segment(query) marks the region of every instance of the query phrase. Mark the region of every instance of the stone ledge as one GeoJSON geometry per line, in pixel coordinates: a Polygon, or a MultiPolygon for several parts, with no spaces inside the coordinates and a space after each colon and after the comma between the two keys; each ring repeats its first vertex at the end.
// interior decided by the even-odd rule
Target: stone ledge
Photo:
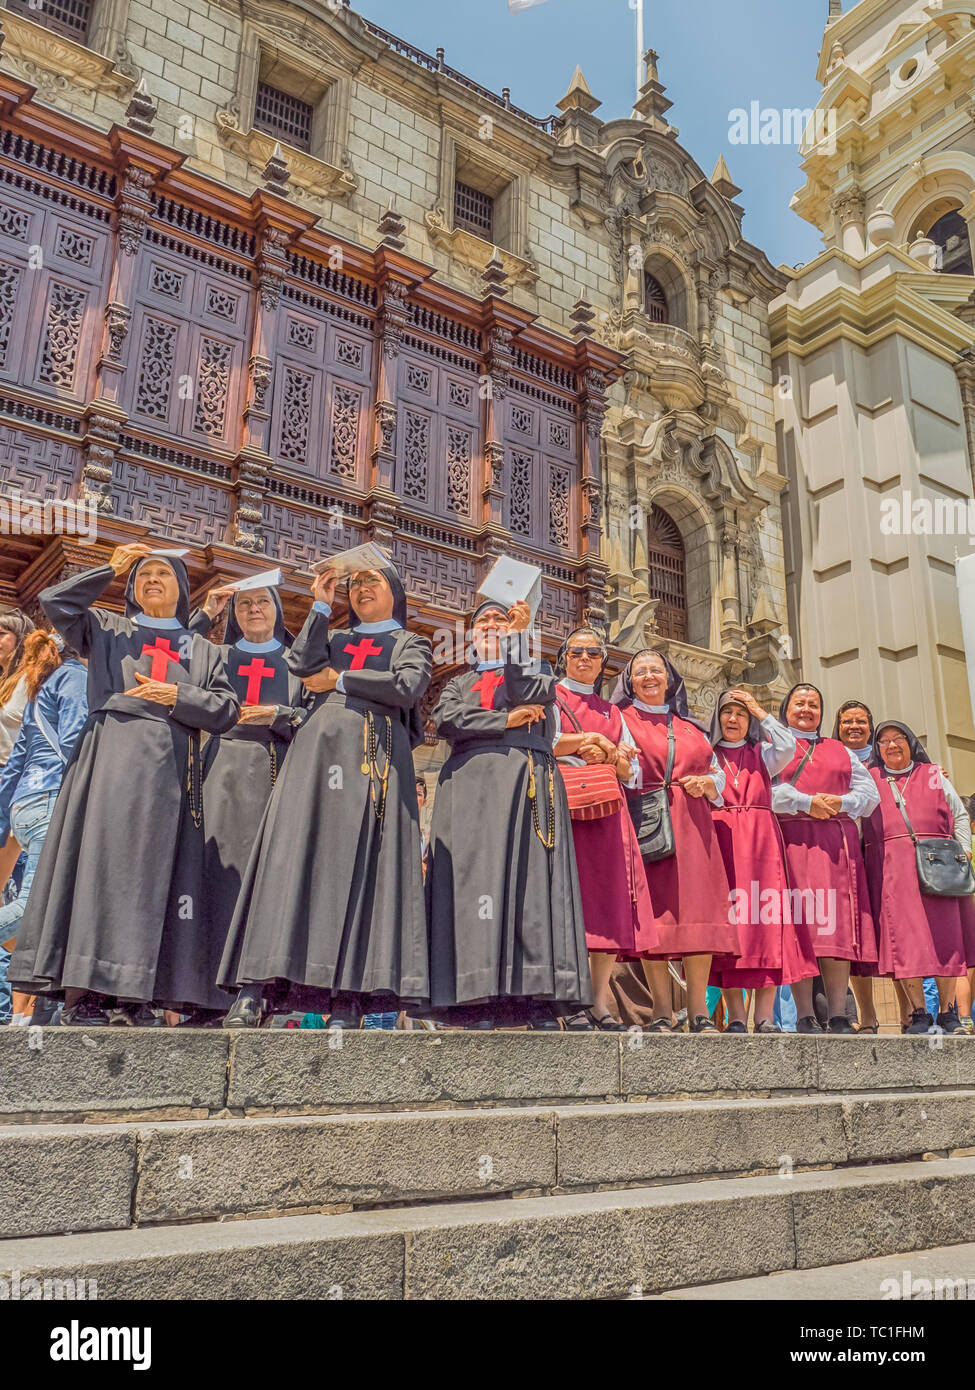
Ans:
{"type": "Polygon", "coordinates": [[[975,1213],[975,1160],[900,1165],[891,1171],[863,1168],[782,1178],[749,1178],[609,1193],[503,1200],[334,1216],[299,1216],[3,1242],[0,1246],[0,1277],[95,1279],[99,1299],[307,1299],[311,1298],[484,1299],[626,1298],[715,1282],[960,1243],[975,1213]]]}

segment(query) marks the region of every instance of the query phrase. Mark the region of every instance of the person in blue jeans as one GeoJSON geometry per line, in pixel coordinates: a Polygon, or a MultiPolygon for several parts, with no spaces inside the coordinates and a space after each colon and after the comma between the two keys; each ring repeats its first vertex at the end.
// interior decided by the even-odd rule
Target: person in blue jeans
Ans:
{"type": "Polygon", "coordinates": [[[797,1010],[790,986],[780,986],[776,991],[773,1015],[774,1023],[781,1028],[783,1032],[796,1032],[797,1020],[797,1010]]]}
{"type": "Polygon", "coordinates": [[[18,895],[0,910],[0,1023],[28,1021],[12,1014],[12,1000],[7,978],[11,944],[15,940],[53,811],[65,767],[78,736],[87,719],[87,671],[76,655],[49,633],[37,631],[27,636],[25,647],[28,702],[16,743],[0,777],[0,846],[12,835],[28,856],[18,895]]]}

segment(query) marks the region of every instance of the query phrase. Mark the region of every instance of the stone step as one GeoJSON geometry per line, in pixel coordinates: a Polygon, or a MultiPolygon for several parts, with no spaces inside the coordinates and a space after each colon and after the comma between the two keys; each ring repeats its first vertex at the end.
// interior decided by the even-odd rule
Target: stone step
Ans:
{"type": "MultiPolygon", "coordinates": [[[[869,1301],[922,1300],[975,1301],[975,1244],[970,1243],[836,1265],[782,1272],[767,1276],[685,1288],[653,1296],[657,1299],[727,1301],[777,1300],[792,1301],[834,1300],[869,1301]]],[[[829,1343],[820,1337],[798,1341],[793,1350],[828,1347],[829,1343]]]]}
{"type": "Polygon", "coordinates": [[[14,1279],[23,1298],[25,1279],[53,1280],[64,1295],[64,1280],[96,1282],[80,1291],[100,1299],[619,1299],[796,1269],[804,1270],[949,1245],[971,1228],[975,1212],[975,1159],[951,1159],[793,1175],[716,1180],[621,1191],[477,1201],[339,1215],[306,1215],[0,1241],[0,1294],[10,1297],[14,1279]]]}
{"type": "Polygon", "coordinates": [[[136,1115],[175,1119],[204,1117],[229,1112],[319,1113],[447,1106],[507,1106],[540,1102],[596,1102],[685,1095],[755,1095],[975,1088],[975,1043],[963,1037],[870,1037],[585,1035],[358,1032],[341,1035],[273,1029],[238,1035],[203,1030],[54,1028],[0,1030],[0,1115],[7,1123],[112,1119],[136,1115]]]}
{"type": "Polygon", "coordinates": [[[970,1091],[861,1093],[850,1096],[753,1097],[289,1117],[212,1119],[161,1123],[8,1125],[0,1127],[0,1237],[12,1238],[290,1212],[607,1188],[762,1172],[789,1174],[816,1167],[899,1160],[975,1147],[975,1109],[970,1091]]]}

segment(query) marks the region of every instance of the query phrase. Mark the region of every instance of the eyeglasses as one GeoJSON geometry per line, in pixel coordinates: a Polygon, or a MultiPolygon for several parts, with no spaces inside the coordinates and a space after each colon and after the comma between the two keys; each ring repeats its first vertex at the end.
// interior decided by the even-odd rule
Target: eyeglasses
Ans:
{"type": "Polygon", "coordinates": [[[878,748],[887,748],[898,747],[909,748],[907,740],[902,737],[893,737],[895,738],[881,739],[877,743],[878,748]]]}
{"type": "Polygon", "coordinates": [[[582,656],[597,657],[602,655],[602,649],[598,647],[574,647],[567,649],[567,655],[577,658],[582,656]]]}

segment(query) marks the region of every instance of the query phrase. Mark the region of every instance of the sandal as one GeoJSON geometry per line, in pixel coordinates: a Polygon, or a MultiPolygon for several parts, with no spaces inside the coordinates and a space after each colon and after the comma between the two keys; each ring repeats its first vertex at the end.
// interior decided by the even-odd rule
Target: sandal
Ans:
{"type": "Polygon", "coordinates": [[[622,1033],[627,1031],[626,1026],[619,1022],[609,1013],[597,1017],[592,1009],[587,1009],[586,1013],[594,1030],[607,1033],[622,1033]]]}
{"type": "Polygon", "coordinates": [[[864,1034],[877,1035],[879,1032],[879,1024],[867,1025],[859,1024],[855,1031],[858,1034],[864,1034]]]}
{"type": "Polygon", "coordinates": [[[562,1023],[564,1030],[570,1032],[588,1032],[595,1031],[595,1024],[588,1009],[582,1009],[563,1018],[562,1023]]]}
{"type": "Polygon", "coordinates": [[[648,1033],[664,1034],[673,1035],[680,1031],[672,1025],[668,1019],[655,1019],[645,1027],[644,1031],[648,1033]]]}
{"type": "Polygon", "coordinates": [[[728,1034],[733,1034],[738,1035],[747,1034],[747,1027],[745,1023],[738,1021],[732,1021],[724,1031],[728,1034]]]}
{"type": "Polygon", "coordinates": [[[704,1015],[702,1016],[697,1016],[689,1025],[688,1031],[695,1034],[710,1033],[718,1034],[719,1031],[713,1021],[709,1016],[704,1015]]]}

